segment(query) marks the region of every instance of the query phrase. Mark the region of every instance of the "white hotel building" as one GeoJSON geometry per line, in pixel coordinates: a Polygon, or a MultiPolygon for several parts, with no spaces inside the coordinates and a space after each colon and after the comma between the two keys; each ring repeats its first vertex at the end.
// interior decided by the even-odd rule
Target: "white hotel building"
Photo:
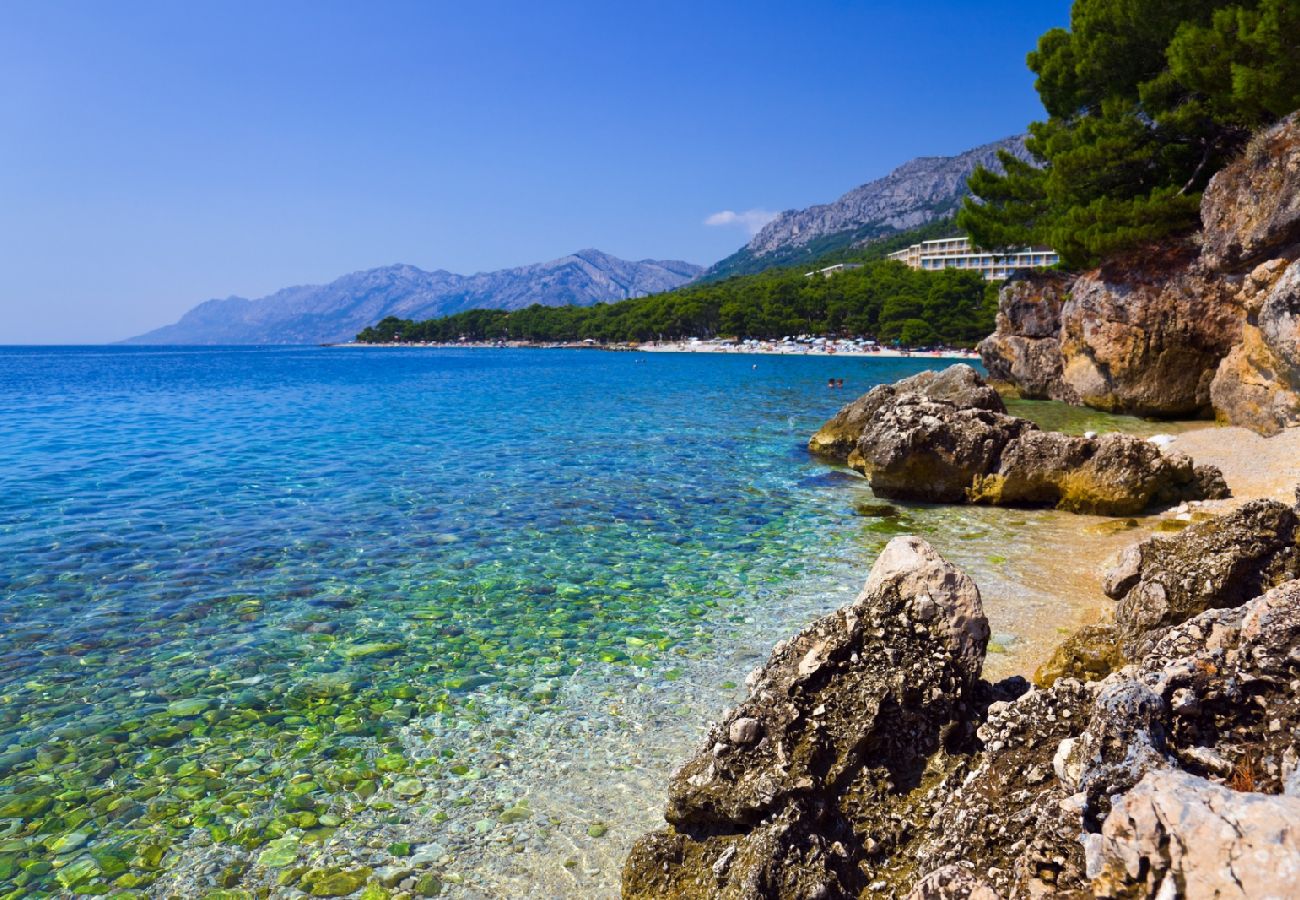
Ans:
{"type": "Polygon", "coordinates": [[[961,237],[925,241],[888,255],[890,259],[900,261],[915,269],[934,271],[950,268],[975,270],[991,281],[1004,279],[1017,270],[1048,267],[1059,263],[1059,254],[1049,249],[1022,249],[1003,254],[979,252],[972,248],[969,239],[961,237]]]}

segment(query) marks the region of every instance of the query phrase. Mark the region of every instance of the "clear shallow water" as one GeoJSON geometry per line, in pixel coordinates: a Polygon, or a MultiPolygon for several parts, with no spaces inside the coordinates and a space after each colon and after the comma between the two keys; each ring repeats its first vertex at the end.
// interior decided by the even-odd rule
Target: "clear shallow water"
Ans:
{"type": "Polygon", "coordinates": [[[0,349],[0,897],[134,889],[160,896],[392,883],[465,896],[508,896],[528,885],[578,897],[613,893],[620,854],[662,807],[663,776],[774,640],[853,595],[878,548],[897,532],[921,531],[982,584],[1008,672],[1021,663],[1016,649],[1092,615],[1087,552],[1043,568],[1022,551],[1047,541],[1077,542],[1090,520],[1064,515],[914,507],[888,518],[855,516],[854,504],[870,497],[860,480],[811,460],[802,449],[808,433],[856,393],[934,365],[934,361],[613,354],[584,352],[298,349],[182,350],[112,349],[0,349]],[[845,377],[845,391],[826,391],[829,376],[845,377]],[[1079,596],[1060,598],[1063,571],[1079,596]]]}

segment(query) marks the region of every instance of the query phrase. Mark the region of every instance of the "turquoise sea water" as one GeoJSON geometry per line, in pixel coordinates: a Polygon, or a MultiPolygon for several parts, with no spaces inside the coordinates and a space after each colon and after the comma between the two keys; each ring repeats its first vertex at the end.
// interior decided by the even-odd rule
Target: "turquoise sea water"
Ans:
{"type": "MultiPolygon", "coordinates": [[[[1017,545],[1046,528],[1078,529],[1080,517],[918,508],[887,517],[854,515],[867,493],[858,479],[807,457],[804,440],[837,406],[873,385],[917,372],[934,361],[532,351],[97,348],[0,350],[0,898],[137,890],[157,896],[222,897],[410,889],[466,896],[509,896],[538,884],[554,896],[612,893],[620,854],[662,807],[663,778],[713,713],[739,696],[737,684],[771,641],[851,596],[879,546],[901,530],[941,535],[996,595],[999,578],[1015,588],[1000,641],[1013,646],[1037,602],[1032,572],[1007,570],[1017,545]],[[845,378],[844,391],[827,391],[830,376],[845,378]]],[[[1046,593],[1060,573],[1039,573],[1046,593]]]]}
{"type": "Polygon", "coordinates": [[[476,842],[489,846],[498,827],[533,818],[530,798],[463,789],[484,783],[483,751],[514,742],[519,718],[562,716],[575,678],[597,686],[672,685],[690,659],[707,654],[720,628],[835,556],[850,509],[839,475],[803,454],[805,436],[853,392],[924,368],[910,361],[733,358],[569,352],[310,349],[110,349],[2,349],[0,364],[0,896],[130,887],[183,893],[273,886],[299,864],[336,863],[348,872],[398,866],[438,877],[471,892],[476,842]],[[439,818],[461,845],[410,865],[401,831],[409,825],[426,837],[439,818]],[[324,852],[381,832],[382,847],[324,852]],[[826,391],[830,374],[847,379],[844,393],[826,391]]]}

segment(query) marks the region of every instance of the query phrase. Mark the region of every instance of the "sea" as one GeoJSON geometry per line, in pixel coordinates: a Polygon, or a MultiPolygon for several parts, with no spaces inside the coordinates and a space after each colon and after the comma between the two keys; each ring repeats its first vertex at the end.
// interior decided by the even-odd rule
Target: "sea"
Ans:
{"type": "MultiPolygon", "coordinates": [[[[777,641],[854,597],[881,547],[895,534],[920,533],[977,579],[993,624],[989,677],[1026,674],[1057,637],[1099,614],[1090,555],[1042,551],[1071,545],[1098,521],[1068,514],[904,505],[877,500],[860,476],[809,456],[806,438],[841,405],[873,387],[946,361],[467,348],[0,348],[0,898],[106,894],[234,900],[261,895],[519,897],[616,897],[621,860],[639,833],[660,826],[668,774],[692,752],[711,720],[744,697],[744,679],[777,641]]],[[[1066,430],[1143,426],[1046,404],[1021,407],[1066,430]]]]}

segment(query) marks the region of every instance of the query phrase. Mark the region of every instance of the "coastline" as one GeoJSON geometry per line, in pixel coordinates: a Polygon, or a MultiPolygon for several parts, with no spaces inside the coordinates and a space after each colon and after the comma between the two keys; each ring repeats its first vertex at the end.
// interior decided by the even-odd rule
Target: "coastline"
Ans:
{"type": "MultiPolygon", "coordinates": [[[[1179,421],[1164,433],[1105,438],[1040,431],[1032,446],[1050,457],[1052,445],[1127,460],[1096,483],[1151,499],[1137,515],[1117,508],[1094,517],[1054,509],[1077,524],[1001,550],[1014,563],[1057,557],[1096,576],[1035,585],[1016,578],[1021,593],[1040,586],[1057,599],[1061,623],[1080,587],[1096,601],[1097,620],[1034,635],[1036,642],[1057,647],[1030,682],[995,659],[1000,598],[963,548],[960,530],[898,532],[878,556],[859,597],[777,641],[765,663],[745,678],[749,696],[722,713],[695,754],[670,776],[664,826],[636,841],[622,871],[624,898],[694,895],[702,883],[722,897],[755,884],[781,884],[782,896],[996,897],[1082,891],[1125,897],[1136,887],[1186,878],[1233,887],[1230,861],[1249,851],[1271,855],[1284,865],[1300,851],[1295,840],[1248,829],[1300,814],[1300,769],[1294,758],[1300,711],[1286,682],[1300,632],[1300,486],[1300,428],[1265,438],[1239,427],[1179,421]],[[1193,469],[1201,487],[1179,495],[1141,493],[1127,465],[1153,465],[1152,473],[1193,469]],[[1265,711],[1216,705],[1243,682],[1274,685],[1252,699],[1265,711]],[[1171,858],[1161,850],[1168,842],[1201,847],[1203,858],[1171,858]],[[1236,824],[1234,834],[1210,833],[1198,820],[1204,813],[1236,824]],[[1135,855],[1152,861],[1150,877],[1128,863],[1135,855]],[[901,738],[895,717],[901,713],[915,731],[901,738]],[[1148,803],[1160,820],[1143,831],[1148,803]],[[895,831],[895,821],[929,823],[895,831]],[[924,769],[925,779],[893,780],[924,769]]],[[[915,375],[874,406],[866,396],[848,405],[809,444],[831,460],[832,434],[860,429],[855,467],[880,491],[875,508],[911,507],[891,473],[911,471],[922,488],[969,464],[962,443],[999,422],[979,417],[998,401],[936,383],[934,399],[915,375]],[[927,422],[951,457],[915,443],[927,422]]],[[[1008,539],[1042,515],[1017,505],[973,507],[990,500],[968,492],[965,500],[936,501],[942,509],[988,511],[981,528],[1004,529],[1008,539]]],[[[998,470],[1000,479],[1048,479],[1051,463],[1036,471],[998,470]]],[[[1270,895],[1279,882],[1260,876],[1270,895]]]]}
{"type": "Polygon", "coordinates": [[[775,342],[674,341],[666,342],[645,342],[637,344],[589,344],[582,342],[527,342],[519,341],[497,342],[415,343],[398,342],[362,343],[353,341],[320,345],[327,348],[431,349],[435,350],[458,349],[483,350],[519,349],[540,350],[580,350],[614,352],[681,353],[831,357],[940,360],[978,362],[980,356],[973,350],[946,349],[934,350],[912,350],[876,346],[869,349],[857,347],[811,344],[792,345],[775,342]]]}

